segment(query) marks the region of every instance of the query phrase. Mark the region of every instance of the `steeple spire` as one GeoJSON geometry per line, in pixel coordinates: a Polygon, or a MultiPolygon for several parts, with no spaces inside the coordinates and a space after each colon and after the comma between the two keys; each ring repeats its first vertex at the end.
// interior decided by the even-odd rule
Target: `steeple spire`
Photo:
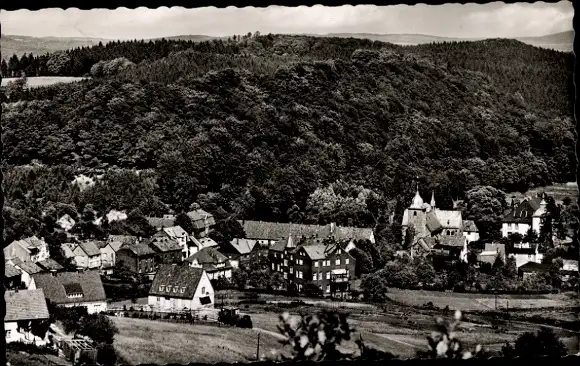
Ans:
{"type": "Polygon", "coordinates": [[[436,206],[434,194],[434,191],[432,191],[432,196],[430,204],[432,209],[434,209],[436,206]]]}

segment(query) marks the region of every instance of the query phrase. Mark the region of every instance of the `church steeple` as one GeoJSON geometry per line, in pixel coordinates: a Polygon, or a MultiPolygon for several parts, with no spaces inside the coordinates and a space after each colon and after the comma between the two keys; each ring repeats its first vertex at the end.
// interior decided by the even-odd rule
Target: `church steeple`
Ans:
{"type": "Polygon", "coordinates": [[[417,209],[421,209],[423,208],[423,204],[424,202],[420,195],[419,191],[418,182],[417,184],[417,190],[413,200],[410,208],[417,209]]]}
{"type": "Polygon", "coordinates": [[[434,190],[432,193],[432,197],[431,200],[430,205],[432,209],[435,209],[436,205],[434,194],[434,190]]]}

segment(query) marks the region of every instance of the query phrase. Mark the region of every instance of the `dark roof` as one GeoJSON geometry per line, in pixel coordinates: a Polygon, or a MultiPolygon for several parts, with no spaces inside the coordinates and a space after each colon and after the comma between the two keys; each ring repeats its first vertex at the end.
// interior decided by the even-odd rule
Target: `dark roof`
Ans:
{"type": "Polygon", "coordinates": [[[45,271],[40,267],[32,262],[25,262],[21,260],[18,258],[13,258],[12,261],[16,267],[20,268],[22,271],[27,273],[30,275],[42,272],[45,271]]]}
{"type": "Polygon", "coordinates": [[[252,251],[257,242],[256,240],[246,239],[241,239],[235,238],[230,242],[231,246],[237,253],[241,255],[248,254],[252,251]]]}
{"type": "Polygon", "coordinates": [[[435,212],[432,211],[426,214],[426,226],[427,228],[431,233],[442,230],[443,228],[435,212]]]}
{"type": "Polygon", "coordinates": [[[156,274],[150,289],[149,295],[156,296],[166,296],[191,299],[193,298],[204,271],[202,268],[194,268],[187,266],[169,265],[161,264],[156,274]],[[171,292],[167,292],[167,286],[171,286],[171,292]],[[174,288],[178,288],[176,292],[172,292],[174,288]],[[163,290],[159,289],[163,285],[163,290]]]}
{"type": "Polygon", "coordinates": [[[20,276],[22,272],[19,269],[8,263],[5,263],[5,278],[9,278],[13,277],[20,276]]]}
{"type": "Polygon", "coordinates": [[[148,245],[149,247],[158,252],[162,252],[179,251],[182,249],[181,245],[176,240],[166,236],[155,236],[145,240],[143,242],[144,245],[148,245]]]}
{"type": "Polygon", "coordinates": [[[187,216],[191,219],[193,226],[197,229],[203,229],[215,225],[215,220],[213,215],[201,209],[198,209],[187,212],[187,216]]]}
{"type": "Polygon", "coordinates": [[[64,283],[63,286],[67,295],[79,294],[83,294],[83,290],[81,284],[79,283],[64,283]]]}
{"type": "Polygon", "coordinates": [[[518,204],[517,204],[515,208],[505,215],[502,221],[508,223],[531,223],[535,211],[540,207],[540,203],[543,198],[536,197],[538,198],[524,200],[518,204]]]}
{"type": "Polygon", "coordinates": [[[529,262],[519,267],[518,270],[524,272],[545,272],[549,271],[551,265],[550,264],[546,264],[533,262],[529,262]]]}
{"type": "Polygon", "coordinates": [[[228,258],[213,247],[208,247],[200,250],[185,260],[192,263],[197,258],[198,263],[203,265],[204,264],[215,264],[227,262],[228,258]]]}
{"type": "Polygon", "coordinates": [[[52,271],[52,270],[57,271],[63,270],[65,268],[64,267],[54,260],[50,258],[47,259],[36,263],[37,265],[45,270],[52,271]]]}
{"type": "Polygon", "coordinates": [[[329,237],[331,233],[331,229],[330,225],[323,226],[317,225],[307,225],[287,223],[268,222],[245,220],[238,220],[243,227],[247,238],[252,239],[272,240],[287,239],[291,234],[294,239],[315,237],[325,238],[329,237]]]}
{"type": "Polygon", "coordinates": [[[477,232],[479,231],[474,221],[472,220],[463,220],[463,231],[473,232],[477,232]]]}
{"type": "Polygon", "coordinates": [[[88,270],[80,272],[59,272],[55,274],[44,273],[40,274],[36,274],[32,276],[37,288],[43,288],[46,297],[52,302],[58,304],[99,301],[105,301],[106,297],[100,275],[97,270],[88,270]],[[74,289],[77,285],[72,284],[78,284],[83,294],[83,298],[68,298],[65,288],[66,285],[69,289],[74,289]]]}
{"type": "Polygon", "coordinates": [[[115,252],[119,250],[124,243],[133,244],[137,242],[137,237],[128,235],[109,235],[108,239],[107,240],[107,244],[111,244],[110,245],[115,252]]]}
{"type": "Polygon", "coordinates": [[[119,250],[127,250],[133,253],[134,255],[139,256],[143,256],[152,255],[156,253],[151,247],[143,242],[137,242],[135,243],[126,243],[121,246],[119,250]]]}
{"type": "Polygon", "coordinates": [[[89,241],[87,242],[80,242],[79,246],[87,255],[88,256],[100,256],[100,250],[98,245],[93,241],[89,241]]]}
{"type": "Polygon", "coordinates": [[[32,290],[6,291],[4,296],[6,307],[6,314],[4,320],[5,322],[10,321],[26,320],[45,319],[49,319],[49,314],[44,293],[42,289],[36,289],[32,290]]]}
{"type": "Polygon", "coordinates": [[[362,240],[369,239],[373,234],[373,229],[369,228],[346,227],[336,226],[333,235],[337,240],[343,240],[347,239],[352,240],[362,240]]]}
{"type": "Polygon", "coordinates": [[[304,246],[302,247],[306,254],[310,259],[315,261],[324,259],[328,256],[327,249],[328,251],[328,246],[323,244],[316,244],[314,245],[310,245],[304,246]]]}

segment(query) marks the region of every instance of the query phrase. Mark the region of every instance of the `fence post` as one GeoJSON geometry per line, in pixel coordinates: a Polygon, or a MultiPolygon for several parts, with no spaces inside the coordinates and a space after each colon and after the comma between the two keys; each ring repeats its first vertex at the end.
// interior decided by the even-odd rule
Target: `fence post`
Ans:
{"type": "Polygon", "coordinates": [[[260,340],[260,336],[261,332],[258,333],[257,349],[256,356],[256,360],[258,361],[260,360],[259,355],[260,340]]]}

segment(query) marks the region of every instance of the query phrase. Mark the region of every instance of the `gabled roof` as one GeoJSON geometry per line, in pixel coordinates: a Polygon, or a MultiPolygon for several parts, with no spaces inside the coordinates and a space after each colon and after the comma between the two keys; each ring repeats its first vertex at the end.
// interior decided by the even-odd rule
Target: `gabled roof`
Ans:
{"type": "Polygon", "coordinates": [[[187,266],[169,265],[161,264],[158,269],[150,289],[149,295],[154,296],[166,296],[191,299],[193,298],[204,272],[203,268],[195,268],[187,266]],[[167,286],[171,286],[169,293],[167,290],[167,286]]]}
{"type": "Polygon", "coordinates": [[[426,214],[426,224],[425,224],[428,230],[432,233],[442,230],[443,228],[435,212],[431,211],[426,214]]]}
{"type": "Polygon", "coordinates": [[[64,269],[65,268],[53,259],[49,258],[47,259],[36,263],[36,264],[43,269],[49,271],[59,271],[64,269]]]}
{"type": "Polygon", "coordinates": [[[288,240],[286,239],[281,239],[277,241],[269,248],[270,251],[283,252],[286,247],[288,243],[288,240]]]}
{"type": "Polygon", "coordinates": [[[424,238],[420,238],[415,244],[421,246],[424,250],[429,251],[438,243],[434,237],[422,237],[424,238]]]}
{"type": "Polygon", "coordinates": [[[21,275],[21,270],[20,270],[9,263],[5,263],[5,278],[9,278],[14,277],[21,275]]]}
{"type": "Polygon", "coordinates": [[[462,216],[462,212],[458,210],[441,210],[436,208],[431,212],[434,212],[439,222],[444,229],[461,229],[463,224],[462,216]]]}
{"type": "Polygon", "coordinates": [[[34,263],[32,262],[25,262],[19,259],[19,258],[15,258],[11,260],[13,262],[14,266],[20,269],[21,271],[26,273],[30,275],[38,273],[43,272],[43,269],[34,263]]]}
{"type": "Polygon", "coordinates": [[[521,202],[514,207],[514,209],[509,211],[504,217],[502,221],[508,223],[531,223],[533,215],[540,207],[541,198],[537,197],[532,199],[526,199],[521,202]]]}
{"type": "Polygon", "coordinates": [[[347,227],[336,226],[333,235],[336,239],[341,240],[345,239],[354,240],[361,240],[370,239],[373,234],[373,229],[369,228],[365,228],[347,227]]]}
{"type": "Polygon", "coordinates": [[[201,245],[201,248],[215,247],[219,246],[217,242],[216,242],[212,239],[208,237],[203,237],[205,238],[199,238],[198,241],[201,245]]]}
{"type": "Polygon", "coordinates": [[[115,252],[119,250],[123,244],[127,243],[132,244],[136,243],[138,239],[137,237],[128,235],[109,235],[107,242],[115,252]]]}
{"type": "Polygon", "coordinates": [[[36,289],[32,290],[5,291],[6,314],[4,318],[4,322],[23,320],[30,320],[47,319],[50,317],[47,306],[45,295],[42,289],[36,289]]]}
{"type": "Polygon", "coordinates": [[[200,250],[186,259],[187,262],[192,262],[196,259],[199,264],[213,264],[224,263],[228,261],[228,258],[213,247],[207,247],[209,248],[204,248],[200,250]]]}
{"type": "Polygon", "coordinates": [[[213,215],[199,208],[186,213],[191,220],[193,225],[196,229],[203,229],[215,225],[215,220],[213,215]]]}
{"type": "Polygon", "coordinates": [[[304,237],[308,238],[313,237],[328,238],[331,234],[331,229],[330,225],[323,226],[317,225],[309,225],[258,221],[246,220],[239,220],[239,222],[243,227],[246,234],[246,238],[251,239],[274,240],[278,240],[286,238],[291,235],[298,240],[299,238],[304,237]]]}
{"type": "Polygon", "coordinates": [[[167,237],[153,237],[143,241],[143,244],[147,245],[157,252],[163,252],[178,251],[182,249],[181,245],[174,239],[167,237]]]}
{"type": "Polygon", "coordinates": [[[86,242],[81,242],[79,245],[83,252],[87,254],[87,256],[91,257],[92,256],[100,256],[101,254],[99,247],[94,241],[90,241],[86,242]]]}
{"type": "Polygon", "coordinates": [[[169,235],[169,236],[174,238],[179,237],[187,236],[188,234],[181,226],[177,225],[178,226],[164,227],[162,230],[169,235]]]}
{"type": "Polygon", "coordinates": [[[174,226],[175,222],[175,217],[165,217],[161,218],[153,217],[147,217],[147,219],[150,225],[158,229],[166,227],[170,227],[174,226]]]}
{"type": "Polygon", "coordinates": [[[135,255],[139,257],[139,256],[143,256],[152,255],[156,253],[154,249],[153,249],[148,245],[143,242],[138,242],[134,243],[126,243],[121,246],[119,250],[127,250],[131,252],[135,255]]]}
{"type": "Polygon", "coordinates": [[[315,245],[311,245],[303,246],[302,248],[310,259],[315,261],[317,260],[321,260],[327,258],[327,252],[328,246],[323,244],[313,244],[315,245]]]}
{"type": "Polygon", "coordinates": [[[32,275],[37,288],[42,288],[46,297],[52,302],[58,304],[86,302],[99,301],[105,301],[106,297],[99,273],[95,270],[89,270],[80,272],[58,272],[54,274],[45,273],[32,275]],[[65,285],[70,289],[78,286],[73,284],[78,284],[83,294],[83,298],[69,298],[65,290],[65,285]]]}
{"type": "Polygon", "coordinates": [[[470,232],[477,232],[479,231],[474,221],[472,220],[463,220],[463,231],[470,232]]]}
{"type": "Polygon", "coordinates": [[[246,239],[233,239],[230,243],[232,247],[236,250],[238,254],[242,255],[249,254],[252,250],[256,244],[257,242],[256,240],[246,239]]]}

